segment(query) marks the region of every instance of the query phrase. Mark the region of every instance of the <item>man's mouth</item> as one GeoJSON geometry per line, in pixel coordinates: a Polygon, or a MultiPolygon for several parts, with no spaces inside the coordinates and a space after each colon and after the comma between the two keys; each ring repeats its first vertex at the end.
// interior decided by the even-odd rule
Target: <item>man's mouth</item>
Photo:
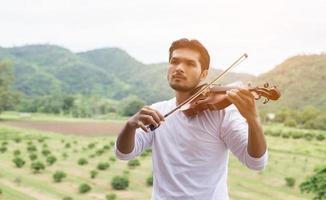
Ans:
{"type": "Polygon", "coordinates": [[[186,77],[182,75],[181,75],[172,75],[172,78],[184,79],[185,81],[186,77]]]}

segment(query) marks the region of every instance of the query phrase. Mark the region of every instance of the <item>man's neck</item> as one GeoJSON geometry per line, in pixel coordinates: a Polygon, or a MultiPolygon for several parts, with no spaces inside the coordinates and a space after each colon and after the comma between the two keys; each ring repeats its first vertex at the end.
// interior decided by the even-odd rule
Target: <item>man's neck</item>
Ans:
{"type": "Polygon", "coordinates": [[[185,91],[187,92],[181,91],[175,91],[176,101],[177,106],[179,105],[183,102],[190,97],[191,91],[185,91]]]}

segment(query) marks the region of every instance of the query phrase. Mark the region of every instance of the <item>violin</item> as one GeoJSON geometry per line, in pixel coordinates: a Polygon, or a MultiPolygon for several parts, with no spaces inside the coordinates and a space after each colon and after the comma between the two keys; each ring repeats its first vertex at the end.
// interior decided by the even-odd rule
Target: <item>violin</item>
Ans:
{"type": "MultiPolygon", "coordinates": [[[[180,109],[187,117],[192,117],[201,112],[208,109],[211,110],[220,110],[225,108],[233,104],[226,98],[227,96],[226,91],[233,89],[238,89],[242,88],[247,89],[253,94],[256,100],[260,99],[262,96],[266,98],[263,103],[266,104],[270,100],[276,101],[281,95],[280,91],[275,86],[269,87],[269,83],[265,83],[262,88],[258,86],[254,87],[248,86],[249,87],[231,86],[221,86],[216,84],[212,84],[199,95],[185,106],[180,109]]],[[[207,85],[207,83],[196,88],[195,91],[196,92],[207,85]]]]}

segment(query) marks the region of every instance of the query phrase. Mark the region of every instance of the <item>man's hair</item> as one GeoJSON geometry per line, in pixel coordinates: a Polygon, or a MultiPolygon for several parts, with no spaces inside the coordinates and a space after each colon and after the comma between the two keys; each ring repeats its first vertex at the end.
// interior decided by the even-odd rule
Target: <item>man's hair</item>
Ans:
{"type": "Polygon", "coordinates": [[[172,56],[172,52],[177,49],[186,48],[199,52],[200,56],[199,61],[201,65],[202,70],[207,69],[208,71],[210,62],[210,57],[208,52],[206,48],[197,40],[193,39],[191,40],[184,38],[177,40],[172,43],[169,49],[169,61],[170,61],[172,56]]]}

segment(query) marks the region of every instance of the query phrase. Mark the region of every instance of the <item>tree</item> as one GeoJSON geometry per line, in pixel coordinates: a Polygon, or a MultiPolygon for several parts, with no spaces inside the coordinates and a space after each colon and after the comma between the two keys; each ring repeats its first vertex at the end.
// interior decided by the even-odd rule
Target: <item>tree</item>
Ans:
{"type": "Polygon", "coordinates": [[[0,113],[5,110],[12,108],[17,104],[19,100],[20,94],[11,90],[12,85],[14,82],[14,77],[12,68],[12,64],[10,61],[4,60],[5,61],[0,61],[0,113]]]}
{"type": "Polygon", "coordinates": [[[314,198],[312,199],[317,200],[325,200],[326,198],[326,165],[317,168],[314,170],[315,174],[306,178],[306,180],[300,184],[300,188],[301,192],[305,192],[309,193],[311,192],[315,194],[314,198]]]}
{"type": "Polygon", "coordinates": [[[121,109],[120,113],[125,116],[130,116],[134,115],[137,111],[145,105],[145,102],[140,99],[139,97],[135,96],[130,96],[122,100],[120,106],[121,104],[121,109]]]}

